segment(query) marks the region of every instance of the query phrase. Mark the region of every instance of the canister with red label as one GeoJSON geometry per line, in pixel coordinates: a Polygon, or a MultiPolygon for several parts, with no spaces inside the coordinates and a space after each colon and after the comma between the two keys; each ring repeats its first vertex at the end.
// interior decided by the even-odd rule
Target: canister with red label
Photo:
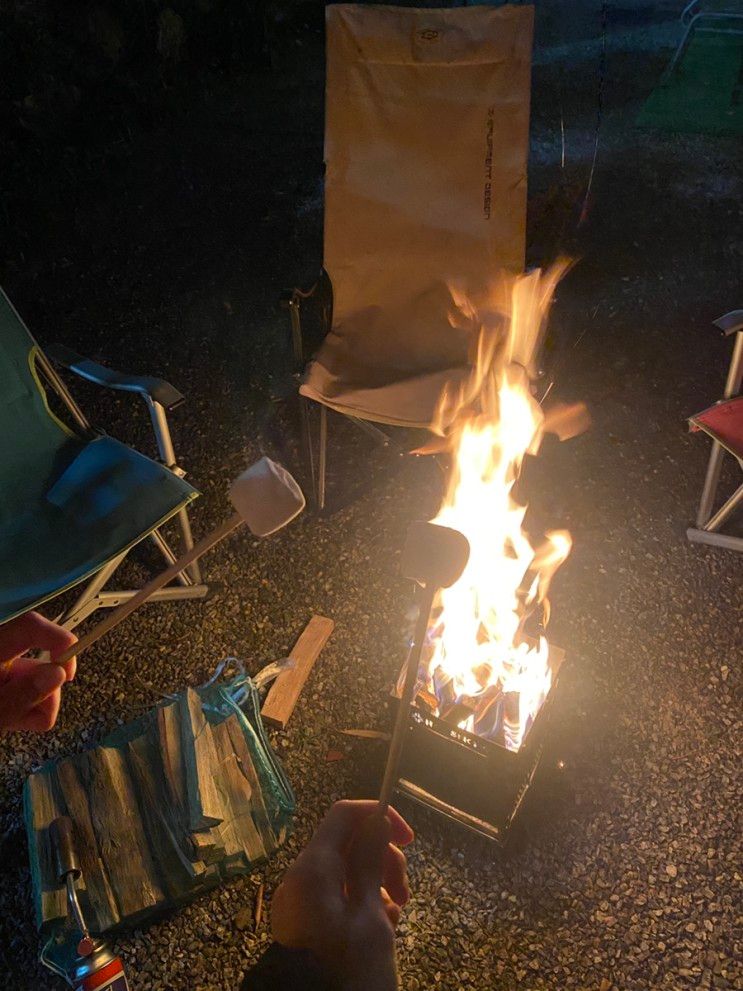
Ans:
{"type": "Polygon", "coordinates": [[[89,954],[76,960],[71,977],[75,991],[129,991],[129,987],[120,958],[113,953],[102,941],[94,940],[92,950],[89,954]]]}

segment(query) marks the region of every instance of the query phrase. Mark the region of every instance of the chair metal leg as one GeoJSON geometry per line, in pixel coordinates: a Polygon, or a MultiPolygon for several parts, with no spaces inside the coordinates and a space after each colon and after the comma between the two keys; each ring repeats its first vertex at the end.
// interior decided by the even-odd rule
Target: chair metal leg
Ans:
{"type": "MultiPolygon", "coordinates": [[[[181,532],[183,549],[184,551],[192,549],[194,545],[190,521],[188,514],[187,508],[183,507],[178,514],[178,520],[181,532]]],[[[202,579],[200,565],[199,561],[195,561],[186,569],[193,583],[199,584],[202,579]]]]}
{"type": "Polygon", "coordinates": [[[391,442],[390,436],[371,422],[357,417],[349,416],[348,418],[359,428],[378,443],[385,447],[389,446],[391,442]]]}
{"type": "MultiPolygon", "coordinates": [[[[205,598],[209,591],[209,587],[205,584],[185,586],[166,586],[160,589],[150,597],[149,602],[197,599],[205,598]]],[[[97,596],[97,608],[115,608],[138,593],[139,589],[127,590],[103,592],[97,596]]]]}
{"type": "MultiPolygon", "coordinates": [[[[68,629],[73,629],[94,612],[100,609],[106,609],[115,608],[123,602],[133,597],[140,590],[124,590],[116,591],[112,590],[99,592],[73,613],[66,614],[57,621],[68,629]]],[[[165,601],[175,601],[205,598],[209,591],[209,586],[202,584],[197,585],[191,584],[187,586],[177,585],[167,586],[152,595],[150,602],[165,601]]]]}
{"type": "Polygon", "coordinates": [[[743,485],[742,483],[736,491],[723,505],[706,524],[703,529],[709,532],[717,531],[740,505],[743,504],[743,485]]]}
{"type": "MultiPolygon", "coordinates": [[[[154,530],[149,536],[164,558],[170,564],[174,563],[177,559],[175,554],[170,546],[162,535],[158,530],[154,530]]],[[[195,584],[185,570],[177,576],[178,583],[184,586],[195,584]]]]}
{"type": "MultiPolygon", "coordinates": [[[[113,608],[135,594],[133,590],[118,591],[114,590],[102,591],[103,587],[129,553],[125,551],[115,557],[97,572],[71,607],[59,616],[56,621],[67,629],[73,629],[95,611],[102,608],[113,608]]],[[[185,572],[178,576],[179,585],[168,586],[152,596],[152,601],[168,601],[205,598],[209,591],[208,585],[201,583],[195,583],[185,572]]],[[[176,560],[174,553],[162,535],[156,530],[150,534],[150,538],[166,560],[170,563],[176,560]]]]}
{"type": "Polygon", "coordinates": [[[717,441],[713,441],[712,449],[709,460],[702,494],[696,520],[697,528],[704,529],[712,513],[715,495],[719,480],[725,450],[717,441]]]}
{"type": "Polygon", "coordinates": [[[687,531],[687,538],[692,542],[697,543],[701,543],[736,551],[743,552],[743,537],[737,537],[730,535],[714,532],[714,533],[701,529],[689,528],[687,531]]]}
{"type": "Polygon", "coordinates": [[[72,629],[76,626],[97,607],[87,608],[94,602],[100,591],[128,554],[128,550],[118,555],[101,568],[88,583],[71,607],[58,618],[57,622],[68,629],[72,629]]]}
{"type": "MultiPolygon", "coordinates": [[[[313,401],[302,398],[302,425],[304,442],[312,485],[315,505],[319,512],[325,509],[326,503],[329,418],[329,408],[321,403],[316,403],[319,407],[319,442],[316,471],[311,417],[313,401]]],[[[383,448],[395,450],[394,438],[371,422],[348,414],[342,414],[383,448]]]]}
{"type": "Polygon", "coordinates": [[[321,404],[320,409],[319,447],[318,468],[317,499],[318,510],[323,510],[325,506],[326,472],[327,452],[327,408],[321,404]]]}
{"type": "Polygon", "coordinates": [[[311,486],[313,499],[317,501],[316,475],[315,471],[314,450],[312,435],[312,401],[300,395],[301,425],[304,451],[306,460],[307,468],[311,486]]]}
{"type": "MultiPolygon", "coordinates": [[[[717,441],[713,440],[702,494],[696,520],[696,527],[686,531],[689,540],[743,551],[743,538],[717,533],[721,526],[743,502],[743,485],[713,514],[714,501],[721,471],[725,450],[717,441]]],[[[731,311],[713,323],[727,335],[735,334],[733,352],[726,380],[722,401],[730,399],[738,394],[743,384],[743,311],[731,311]]],[[[696,4],[696,0],[692,0],[682,16],[691,13],[696,4]]],[[[738,458],[742,468],[743,460],[738,458]]]]}
{"type": "Polygon", "coordinates": [[[734,345],[723,397],[726,399],[733,398],[740,390],[743,383],[743,331],[737,331],[734,345]]]}
{"type": "MultiPolygon", "coordinates": [[[[161,461],[171,470],[181,475],[185,474],[177,465],[175,453],[165,408],[159,403],[148,398],[147,403],[161,461]]],[[[182,550],[190,550],[193,546],[193,538],[187,508],[183,507],[178,513],[178,518],[182,539],[182,550]]],[[[193,563],[186,569],[193,582],[197,583],[201,582],[201,573],[198,561],[193,563]]]]}

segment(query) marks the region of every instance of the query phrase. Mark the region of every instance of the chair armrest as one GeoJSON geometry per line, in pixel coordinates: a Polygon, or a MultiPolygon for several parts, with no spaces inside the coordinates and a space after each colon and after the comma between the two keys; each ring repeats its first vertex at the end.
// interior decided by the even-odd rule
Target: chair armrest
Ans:
{"type": "Polygon", "coordinates": [[[139,393],[146,398],[163,406],[168,411],[172,410],[183,402],[185,397],[176,389],[166,381],[150,376],[131,375],[111,369],[78,354],[64,345],[55,344],[43,349],[49,359],[90,382],[112,389],[139,393]]]}
{"type": "Polygon", "coordinates": [[[743,310],[734,310],[713,321],[713,324],[721,330],[727,336],[743,329],[743,310]]]}

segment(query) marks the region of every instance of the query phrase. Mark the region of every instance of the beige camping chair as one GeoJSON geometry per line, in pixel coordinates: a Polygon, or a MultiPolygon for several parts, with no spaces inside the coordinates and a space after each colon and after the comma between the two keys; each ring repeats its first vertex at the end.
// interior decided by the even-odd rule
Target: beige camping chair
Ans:
{"type": "Polygon", "coordinates": [[[421,9],[344,4],[327,7],[327,78],[326,82],[324,276],[309,294],[296,289],[288,295],[296,361],[303,372],[301,386],[305,437],[317,504],[325,506],[328,409],[350,417],[357,425],[386,443],[389,435],[373,424],[427,428],[444,382],[466,374],[471,341],[465,331],[450,326],[450,282],[479,291],[501,270],[521,271],[524,266],[527,164],[533,7],[521,6],[421,9]],[[326,335],[310,362],[301,314],[309,295],[317,297],[329,280],[333,302],[325,304],[326,335]],[[316,471],[310,405],[320,404],[319,450],[316,471]]]}

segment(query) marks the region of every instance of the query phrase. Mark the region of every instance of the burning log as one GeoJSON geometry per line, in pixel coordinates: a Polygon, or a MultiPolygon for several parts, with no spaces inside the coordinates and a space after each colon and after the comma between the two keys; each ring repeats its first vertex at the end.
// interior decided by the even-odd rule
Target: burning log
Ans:
{"type": "Polygon", "coordinates": [[[455,325],[470,328],[478,344],[470,378],[443,390],[431,430],[438,438],[424,450],[448,451],[452,458],[445,498],[433,523],[460,531],[470,544],[470,558],[459,580],[439,592],[432,611],[417,679],[414,707],[409,710],[408,737],[404,751],[401,787],[416,798],[490,835],[500,835],[509,825],[532,780],[542,752],[545,719],[541,714],[550,697],[562,654],[548,643],[543,631],[549,619],[548,591],[552,577],[571,551],[571,537],[564,531],[550,531],[534,546],[523,525],[527,508],[515,495],[525,455],[536,456],[546,430],[566,439],[587,426],[587,414],[583,406],[557,406],[546,414],[535,398],[537,358],[555,285],[566,266],[560,264],[547,272],[500,280],[485,299],[468,299],[458,287],[451,287],[456,310],[452,318],[455,325]]]}
{"type": "Polygon", "coordinates": [[[526,636],[533,626],[544,627],[549,617],[548,591],[551,578],[570,552],[571,540],[566,531],[550,531],[536,550],[522,527],[527,506],[520,505],[512,495],[526,454],[536,455],[546,429],[568,438],[587,425],[584,406],[556,407],[547,417],[533,395],[532,385],[552,294],[565,267],[564,263],[543,274],[538,272],[497,284],[487,298],[474,301],[452,286],[456,320],[477,332],[479,348],[469,380],[442,393],[432,429],[444,440],[453,458],[445,500],[434,522],[461,531],[471,545],[470,559],[460,579],[440,592],[427,635],[427,666],[419,675],[418,698],[449,724],[464,727],[517,751],[550,689],[549,648],[542,635],[534,646],[526,636]],[[431,693],[439,703],[431,707],[431,693]]]}
{"type": "Polygon", "coordinates": [[[503,841],[533,781],[547,744],[550,709],[558,684],[558,677],[564,654],[558,647],[550,646],[548,663],[551,673],[551,691],[532,722],[528,722],[518,750],[506,746],[506,695],[497,686],[491,686],[475,698],[470,697],[471,713],[464,725],[446,721],[429,710],[414,706],[409,709],[406,741],[403,750],[399,788],[414,799],[497,841],[503,841]]]}

